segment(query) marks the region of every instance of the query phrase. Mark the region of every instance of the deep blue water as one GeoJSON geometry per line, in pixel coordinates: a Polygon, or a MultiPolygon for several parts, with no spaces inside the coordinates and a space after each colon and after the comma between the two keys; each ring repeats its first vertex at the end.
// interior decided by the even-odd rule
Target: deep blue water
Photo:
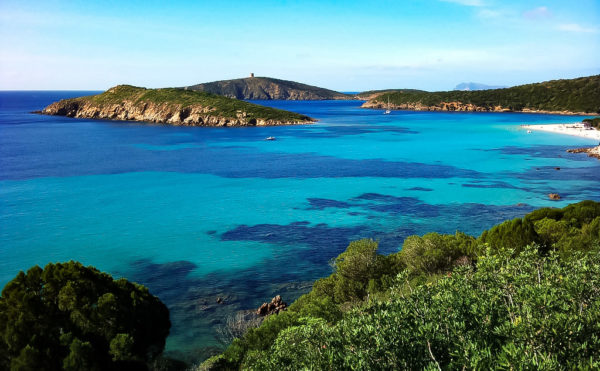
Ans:
{"type": "Polygon", "coordinates": [[[74,259],[145,284],[170,307],[173,324],[167,347],[175,356],[203,358],[208,347],[220,345],[215,335],[226,318],[239,310],[252,309],[279,293],[288,303],[307,290],[314,279],[330,274],[329,260],[339,254],[351,240],[366,237],[379,240],[382,253],[398,251],[405,236],[433,231],[451,233],[458,229],[475,235],[504,219],[521,216],[536,207],[564,205],[586,199],[600,200],[600,161],[564,151],[568,148],[596,144],[590,140],[539,132],[527,134],[519,124],[576,122],[582,118],[533,114],[396,112],[383,116],[381,110],[360,110],[360,102],[346,101],[303,102],[275,101],[257,102],[306,114],[321,120],[315,125],[259,128],[186,128],[125,122],[98,121],[44,116],[29,113],[59,99],[92,92],[0,92],[0,288],[21,270],[37,264],[74,259]],[[564,198],[557,202],[548,200],[547,193],[558,193],[564,198]],[[216,297],[223,297],[226,304],[216,305],[216,297]],[[263,141],[266,136],[275,136],[277,141],[263,141]]]}

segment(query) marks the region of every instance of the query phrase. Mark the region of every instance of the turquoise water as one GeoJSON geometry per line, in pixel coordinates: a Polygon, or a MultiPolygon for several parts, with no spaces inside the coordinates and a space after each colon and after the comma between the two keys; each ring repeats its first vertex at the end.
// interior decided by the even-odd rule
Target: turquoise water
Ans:
{"type": "Polygon", "coordinates": [[[503,220],[522,215],[539,206],[563,206],[584,199],[600,200],[600,161],[564,152],[568,148],[597,144],[590,140],[542,132],[526,133],[519,124],[578,122],[577,117],[525,114],[395,112],[384,116],[380,110],[360,110],[360,102],[336,101],[314,102],[273,101],[260,103],[300,112],[319,119],[318,124],[293,127],[246,128],[186,128],[41,116],[28,113],[60,98],[82,95],[82,92],[0,92],[0,287],[10,280],[18,271],[37,264],[74,259],[145,284],[170,307],[173,325],[167,346],[172,355],[198,360],[220,345],[217,329],[236,311],[252,309],[279,293],[288,303],[309,289],[312,280],[330,274],[329,260],[339,254],[351,240],[364,237],[379,239],[382,253],[397,252],[405,236],[433,231],[452,233],[458,229],[475,235],[503,220]],[[557,202],[548,200],[547,193],[558,193],[564,198],[557,202]],[[226,304],[216,305],[216,297],[223,297],[226,304]],[[263,141],[266,136],[277,136],[277,141],[263,141]]]}

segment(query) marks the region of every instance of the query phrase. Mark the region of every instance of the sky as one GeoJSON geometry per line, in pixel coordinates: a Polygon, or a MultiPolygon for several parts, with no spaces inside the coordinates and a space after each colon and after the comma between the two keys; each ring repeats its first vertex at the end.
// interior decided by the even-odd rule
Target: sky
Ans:
{"type": "Polygon", "coordinates": [[[202,1],[106,0],[102,1],[32,0],[0,0],[0,90],[102,90],[124,83],[152,88],[190,85],[203,82],[245,77],[250,73],[306,83],[341,91],[359,91],[390,88],[413,88],[429,90],[450,90],[463,81],[505,86],[600,74],[600,0],[541,1],[489,0],[274,1],[230,1],[222,0],[202,1]]]}

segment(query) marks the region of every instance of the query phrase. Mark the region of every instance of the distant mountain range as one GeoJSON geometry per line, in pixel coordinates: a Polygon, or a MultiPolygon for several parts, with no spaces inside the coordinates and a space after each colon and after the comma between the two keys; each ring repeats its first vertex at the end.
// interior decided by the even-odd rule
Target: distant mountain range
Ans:
{"type": "Polygon", "coordinates": [[[353,96],[327,89],[296,82],[266,77],[253,77],[203,83],[184,87],[188,90],[206,92],[233,98],[247,100],[342,100],[353,99],[353,96]]]}
{"type": "Polygon", "coordinates": [[[506,88],[506,86],[495,86],[487,85],[479,83],[471,82],[465,82],[458,84],[453,90],[468,91],[486,90],[495,89],[499,89],[506,88]]]}

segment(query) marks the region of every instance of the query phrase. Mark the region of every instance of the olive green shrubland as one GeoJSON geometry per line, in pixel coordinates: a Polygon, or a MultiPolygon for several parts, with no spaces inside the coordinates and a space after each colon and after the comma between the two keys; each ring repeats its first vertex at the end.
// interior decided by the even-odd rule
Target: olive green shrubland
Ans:
{"type": "Polygon", "coordinates": [[[585,201],[559,209],[539,209],[521,218],[505,222],[485,232],[478,239],[459,232],[453,235],[429,234],[407,238],[400,252],[385,256],[377,254],[377,242],[370,240],[355,241],[336,259],[334,272],[328,277],[316,281],[312,290],[290,306],[288,311],[268,317],[261,325],[235,340],[223,353],[204,362],[198,369],[249,369],[260,370],[283,369],[520,369],[598,369],[600,361],[600,203],[585,201]]]}
{"type": "MultiPolygon", "coordinates": [[[[364,105],[368,107],[386,106],[389,101],[392,108],[425,110],[430,109],[480,111],[532,111],[578,113],[600,113],[600,75],[573,79],[557,80],[517,86],[509,88],[474,91],[453,91],[431,92],[408,90],[393,91],[375,95],[364,105]]],[[[362,93],[359,95],[368,98],[369,94],[362,93]]]]}
{"type": "Polygon", "coordinates": [[[65,263],[49,264],[43,269],[37,266],[19,274],[3,288],[0,300],[0,370],[107,370],[111,369],[134,370],[144,370],[162,351],[170,328],[169,313],[166,306],[143,286],[121,279],[114,280],[110,275],[72,261],[65,263]]]}

